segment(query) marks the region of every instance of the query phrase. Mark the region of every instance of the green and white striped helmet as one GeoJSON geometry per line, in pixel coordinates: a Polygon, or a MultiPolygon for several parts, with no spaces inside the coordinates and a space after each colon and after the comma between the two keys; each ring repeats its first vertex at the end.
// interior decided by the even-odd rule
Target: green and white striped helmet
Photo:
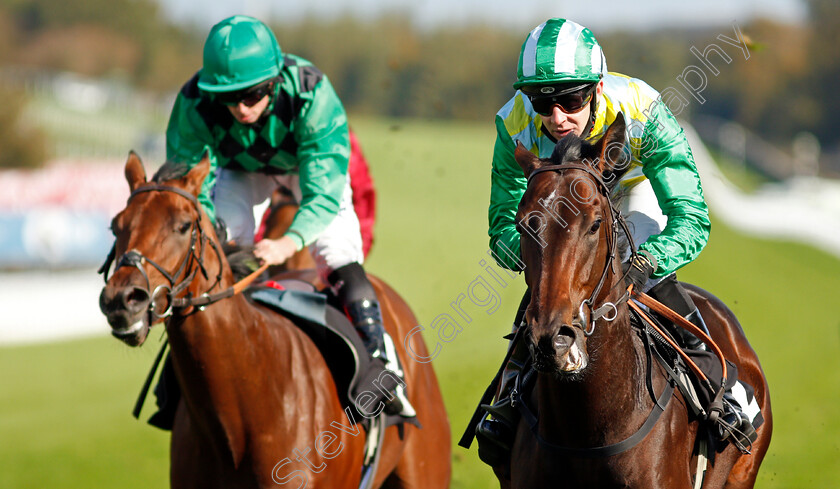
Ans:
{"type": "Polygon", "coordinates": [[[554,18],[548,20],[531,31],[522,46],[517,69],[517,80],[512,86],[517,89],[527,85],[542,86],[579,82],[584,83],[591,83],[599,81],[607,71],[606,62],[603,52],[593,33],[588,29],[572,21],[560,18],[554,18]]]}

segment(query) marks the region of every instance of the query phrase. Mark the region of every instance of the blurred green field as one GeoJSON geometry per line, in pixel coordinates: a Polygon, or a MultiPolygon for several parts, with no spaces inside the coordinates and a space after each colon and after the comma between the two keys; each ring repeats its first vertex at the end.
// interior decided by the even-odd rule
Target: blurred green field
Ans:
{"type": "MultiPolygon", "coordinates": [[[[840,373],[836,370],[840,341],[840,320],[833,310],[835,290],[840,290],[840,260],[805,246],[743,237],[715,221],[710,244],[698,260],[680,273],[680,277],[717,293],[738,315],[769,376],[776,431],[756,487],[764,488],[840,487],[840,473],[835,466],[840,453],[840,419],[835,415],[840,396],[840,373]]],[[[133,350],[108,337],[52,344],[0,349],[0,371],[4,373],[0,395],[0,488],[114,488],[167,487],[168,435],[131,418],[129,412],[157,348],[159,333],[153,333],[147,346],[133,350]]],[[[486,212],[493,133],[492,125],[369,119],[352,120],[370,163],[379,194],[376,243],[367,268],[390,282],[409,301],[422,324],[427,325],[440,313],[453,313],[451,305],[476,279],[489,279],[486,231],[486,212]]],[[[506,287],[496,287],[498,302],[479,306],[467,300],[462,303],[471,320],[450,342],[441,342],[441,352],[435,363],[450,418],[454,445],[504,352],[512,314],[524,288],[521,277],[506,287]]],[[[453,448],[453,489],[498,487],[491,471],[478,461],[475,449],[453,448]]],[[[427,329],[426,339],[432,348],[438,340],[435,330],[427,329]]],[[[152,412],[147,404],[143,420],[152,412]]]]}

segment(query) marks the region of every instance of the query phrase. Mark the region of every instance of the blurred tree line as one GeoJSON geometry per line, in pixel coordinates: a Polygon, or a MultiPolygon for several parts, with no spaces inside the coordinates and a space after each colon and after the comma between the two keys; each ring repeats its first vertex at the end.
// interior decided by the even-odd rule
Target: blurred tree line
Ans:
{"type": "MultiPolygon", "coordinates": [[[[840,74],[840,4],[834,0],[806,0],[811,14],[805,26],[757,19],[737,26],[747,43],[749,59],[737,47],[720,41],[719,34],[736,40],[735,24],[700,30],[614,31],[595,33],[603,45],[610,69],[643,79],[661,91],[671,86],[689,101],[681,115],[710,114],[736,121],[780,146],[805,129],[817,135],[825,148],[839,145],[840,136],[832,127],[840,101],[840,92],[830,89],[840,74]],[[677,80],[691,65],[704,70],[707,79],[700,104],[677,80]],[[727,62],[713,53],[707,58],[721,73],[714,75],[691,51],[692,46],[701,52],[712,43],[721,47],[731,59],[727,62]]],[[[404,15],[389,14],[366,22],[349,16],[331,20],[311,18],[292,24],[272,24],[284,51],[306,57],[327,73],[351,113],[399,117],[458,118],[486,121],[489,127],[496,111],[512,95],[518,52],[526,33],[488,26],[452,27],[421,31],[404,15]]],[[[202,46],[206,33],[168,21],[153,0],[0,0],[0,65],[34,67],[74,72],[93,77],[120,78],[146,90],[173,92],[200,67],[202,46]]],[[[0,132],[7,131],[7,117],[0,119],[0,132]]]]}

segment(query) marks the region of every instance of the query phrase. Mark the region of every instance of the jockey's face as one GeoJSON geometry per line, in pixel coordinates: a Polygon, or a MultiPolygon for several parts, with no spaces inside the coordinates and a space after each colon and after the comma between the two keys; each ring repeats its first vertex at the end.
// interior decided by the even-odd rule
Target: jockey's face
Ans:
{"type": "Polygon", "coordinates": [[[253,105],[249,106],[243,100],[234,105],[227,105],[228,109],[237,121],[243,124],[251,124],[257,121],[263,113],[269,104],[270,100],[270,95],[266,95],[253,105]]]}
{"type": "Polygon", "coordinates": [[[274,90],[275,84],[274,80],[268,80],[251,87],[235,91],[219,93],[215,95],[215,100],[220,103],[226,106],[237,121],[243,124],[251,124],[257,121],[266,109],[270,102],[270,97],[274,90]]]}
{"type": "MultiPolygon", "coordinates": [[[[582,136],[582,133],[590,117],[591,111],[591,104],[587,103],[583,109],[576,113],[570,114],[563,111],[558,104],[552,108],[550,115],[539,115],[546,133],[550,134],[557,142],[565,136],[573,133],[578,136],[582,136]]],[[[597,96],[601,96],[603,89],[603,82],[599,82],[596,89],[597,96]]]]}

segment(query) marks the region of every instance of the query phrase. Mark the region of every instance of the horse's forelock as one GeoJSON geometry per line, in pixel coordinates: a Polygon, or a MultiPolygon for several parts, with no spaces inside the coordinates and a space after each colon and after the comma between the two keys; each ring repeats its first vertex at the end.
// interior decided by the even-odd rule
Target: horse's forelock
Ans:
{"type": "Polygon", "coordinates": [[[167,160],[157,171],[152,178],[152,182],[160,183],[180,178],[186,175],[190,169],[188,164],[186,162],[167,160]]]}
{"type": "Polygon", "coordinates": [[[559,141],[556,145],[550,158],[551,164],[559,165],[581,161],[582,149],[582,145],[586,143],[578,136],[570,134],[559,141]]]}

